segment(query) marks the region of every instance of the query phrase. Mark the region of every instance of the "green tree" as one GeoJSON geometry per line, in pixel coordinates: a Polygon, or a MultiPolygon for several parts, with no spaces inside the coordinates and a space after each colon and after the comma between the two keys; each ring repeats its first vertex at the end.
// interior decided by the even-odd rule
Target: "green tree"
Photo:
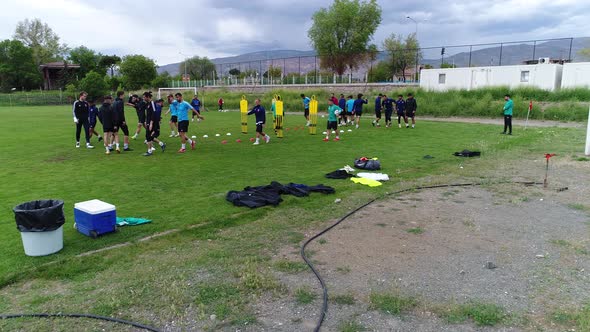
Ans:
{"type": "Polygon", "coordinates": [[[236,68],[233,68],[229,70],[229,74],[233,76],[238,76],[242,73],[241,72],[240,70],[236,68]]]}
{"type": "Polygon", "coordinates": [[[108,84],[105,80],[105,76],[98,73],[94,71],[90,71],[80,82],[78,86],[79,90],[88,92],[89,100],[97,100],[101,98],[109,92],[109,88],[108,84]]]}
{"type": "Polygon", "coordinates": [[[123,77],[121,78],[126,89],[131,90],[136,90],[150,85],[151,83],[157,76],[156,66],[153,60],[142,55],[130,55],[123,58],[120,65],[120,71],[123,77]]]}
{"type": "Polygon", "coordinates": [[[32,50],[26,47],[22,42],[15,40],[5,40],[0,43],[0,91],[9,91],[13,88],[24,89],[30,89],[38,87],[41,82],[41,75],[34,61],[32,50]]]}
{"type": "Polygon", "coordinates": [[[122,59],[118,56],[114,55],[102,55],[99,62],[99,66],[106,69],[110,70],[110,74],[113,78],[114,72],[117,67],[120,63],[122,59]]]}
{"type": "Polygon", "coordinates": [[[169,84],[172,79],[171,75],[166,71],[157,76],[151,83],[151,87],[153,88],[168,87],[169,84]]]}
{"type": "Polygon", "coordinates": [[[60,60],[64,58],[68,48],[66,44],[60,44],[58,35],[54,33],[52,29],[48,25],[37,18],[32,20],[26,19],[18,23],[14,35],[14,39],[21,41],[26,46],[32,49],[34,61],[37,66],[43,63],[60,60]]]}
{"type": "Polygon", "coordinates": [[[312,45],[320,57],[321,68],[331,70],[339,75],[343,75],[347,68],[352,70],[358,67],[360,63],[366,60],[366,55],[373,35],[381,22],[381,9],[376,0],[361,1],[357,0],[334,0],[333,4],[327,9],[323,7],[312,16],[313,23],[308,33],[312,45]]]}
{"type": "Polygon", "coordinates": [[[578,52],[579,55],[585,59],[590,59],[590,47],[589,47],[582,49],[579,51],[578,52]]]}
{"type": "Polygon", "coordinates": [[[388,81],[392,79],[392,77],[389,64],[385,61],[381,61],[370,69],[369,74],[369,82],[384,82],[388,81]]]}
{"type": "Polygon", "coordinates": [[[275,79],[280,78],[282,73],[282,69],[280,67],[274,66],[271,65],[267,71],[263,74],[264,78],[270,78],[275,79]]]}
{"type": "Polygon", "coordinates": [[[454,64],[449,63],[445,62],[441,64],[440,68],[456,68],[456,65],[454,64]]]}
{"type": "Polygon", "coordinates": [[[84,46],[79,46],[81,47],[74,48],[70,50],[68,59],[72,63],[81,65],[78,71],[79,75],[81,78],[85,77],[88,72],[93,71],[103,74],[106,74],[106,68],[100,66],[100,62],[102,55],[84,46]]]}
{"type": "Polygon", "coordinates": [[[184,74],[185,70],[185,64],[186,66],[186,71],[190,76],[190,78],[194,80],[198,80],[213,79],[213,77],[217,77],[216,68],[215,64],[210,60],[206,57],[195,56],[180,63],[179,67],[179,71],[184,74]]]}
{"type": "Polygon", "coordinates": [[[405,79],[406,78],[405,73],[408,68],[411,68],[419,62],[422,56],[415,34],[408,35],[404,41],[401,35],[392,34],[392,35],[384,40],[383,45],[384,48],[388,54],[388,58],[387,63],[389,64],[391,73],[400,75],[405,79]]]}

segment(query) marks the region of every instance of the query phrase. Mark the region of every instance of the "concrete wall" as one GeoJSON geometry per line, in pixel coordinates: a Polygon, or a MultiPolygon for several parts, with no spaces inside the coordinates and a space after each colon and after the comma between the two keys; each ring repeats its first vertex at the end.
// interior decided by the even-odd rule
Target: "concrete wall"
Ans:
{"type": "Polygon", "coordinates": [[[421,71],[421,78],[420,87],[430,91],[444,91],[452,89],[462,89],[469,90],[493,86],[508,86],[512,88],[527,86],[553,91],[561,87],[561,79],[563,66],[559,64],[540,64],[538,65],[527,65],[505,66],[459,68],[439,69],[426,69],[421,71]],[[522,72],[528,72],[528,79],[521,79],[522,72]],[[442,79],[440,75],[444,75],[444,82],[438,81],[442,79]]]}
{"type": "Polygon", "coordinates": [[[568,88],[583,87],[590,88],[590,62],[584,62],[580,63],[566,63],[563,68],[562,88],[568,88]]]}

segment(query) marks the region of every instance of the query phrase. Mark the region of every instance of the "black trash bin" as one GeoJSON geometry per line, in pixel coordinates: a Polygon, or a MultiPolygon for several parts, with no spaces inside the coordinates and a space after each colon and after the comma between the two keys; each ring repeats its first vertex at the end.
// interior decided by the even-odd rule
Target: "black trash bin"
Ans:
{"type": "Polygon", "coordinates": [[[20,231],[24,249],[26,255],[31,256],[45,256],[60,251],[63,247],[63,225],[65,222],[65,217],[63,211],[64,202],[60,200],[38,200],[20,204],[13,208],[18,231],[20,231]]]}

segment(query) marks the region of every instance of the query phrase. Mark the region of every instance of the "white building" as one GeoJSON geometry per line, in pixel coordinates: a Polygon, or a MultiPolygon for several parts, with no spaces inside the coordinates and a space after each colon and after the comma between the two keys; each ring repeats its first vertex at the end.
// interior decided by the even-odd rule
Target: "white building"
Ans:
{"type": "MultiPolygon", "coordinates": [[[[456,89],[471,90],[479,88],[495,86],[507,86],[511,88],[522,87],[535,87],[547,90],[553,91],[561,87],[563,67],[561,64],[538,64],[532,65],[496,66],[438,69],[425,69],[421,71],[420,83],[420,87],[426,90],[433,91],[444,91],[452,89],[456,89]]],[[[590,70],[590,65],[587,70],[590,70]]]]}
{"type": "Polygon", "coordinates": [[[583,87],[590,88],[590,62],[583,62],[579,63],[566,63],[563,68],[562,88],[570,88],[583,87]]]}

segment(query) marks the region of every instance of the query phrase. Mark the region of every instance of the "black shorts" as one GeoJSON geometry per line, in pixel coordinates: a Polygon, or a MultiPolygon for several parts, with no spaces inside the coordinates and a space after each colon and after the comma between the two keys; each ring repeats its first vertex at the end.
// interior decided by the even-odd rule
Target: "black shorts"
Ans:
{"type": "Polygon", "coordinates": [[[146,121],[145,114],[144,112],[139,112],[138,110],[137,114],[138,118],[138,123],[141,124],[145,124],[145,119],[146,121]]]}
{"type": "Polygon", "coordinates": [[[119,127],[122,131],[124,135],[125,136],[129,136],[129,130],[127,125],[125,124],[120,124],[119,127]]]}
{"type": "Polygon", "coordinates": [[[381,118],[382,116],[382,111],[380,110],[375,110],[375,114],[376,118],[381,118]]]}
{"type": "Polygon", "coordinates": [[[256,132],[259,133],[263,133],[264,124],[260,124],[258,122],[256,125],[256,132]]]}
{"type": "Polygon", "coordinates": [[[189,122],[188,120],[186,120],[178,122],[178,131],[181,132],[186,133],[188,132],[189,122]]]}
{"type": "Polygon", "coordinates": [[[415,113],[413,113],[407,112],[406,115],[406,117],[410,118],[414,118],[415,117],[415,113]]]}
{"type": "Polygon", "coordinates": [[[176,116],[171,116],[170,122],[175,123],[179,122],[178,121],[178,117],[176,116]]]}
{"type": "Polygon", "coordinates": [[[307,118],[309,116],[310,112],[308,108],[304,110],[304,116],[307,118]]]}
{"type": "Polygon", "coordinates": [[[327,130],[337,130],[338,128],[338,122],[336,121],[328,121],[327,124],[327,130]]]}
{"type": "Polygon", "coordinates": [[[154,128],[152,131],[151,136],[152,140],[159,137],[160,135],[160,128],[154,128]]]}
{"type": "Polygon", "coordinates": [[[114,132],[114,128],[112,127],[104,127],[103,130],[104,133],[110,133],[114,132]]]}
{"type": "Polygon", "coordinates": [[[356,111],[354,114],[355,116],[360,117],[362,116],[362,111],[360,112],[356,111]]]}
{"type": "Polygon", "coordinates": [[[397,114],[398,117],[405,117],[405,112],[401,111],[398,111],[397,114]]]}
{"type": "Polygon", "coordinates": [[[95,122],[90,122],[89,124],[89,128],[95,128],[97,123],[95,122]]]}

